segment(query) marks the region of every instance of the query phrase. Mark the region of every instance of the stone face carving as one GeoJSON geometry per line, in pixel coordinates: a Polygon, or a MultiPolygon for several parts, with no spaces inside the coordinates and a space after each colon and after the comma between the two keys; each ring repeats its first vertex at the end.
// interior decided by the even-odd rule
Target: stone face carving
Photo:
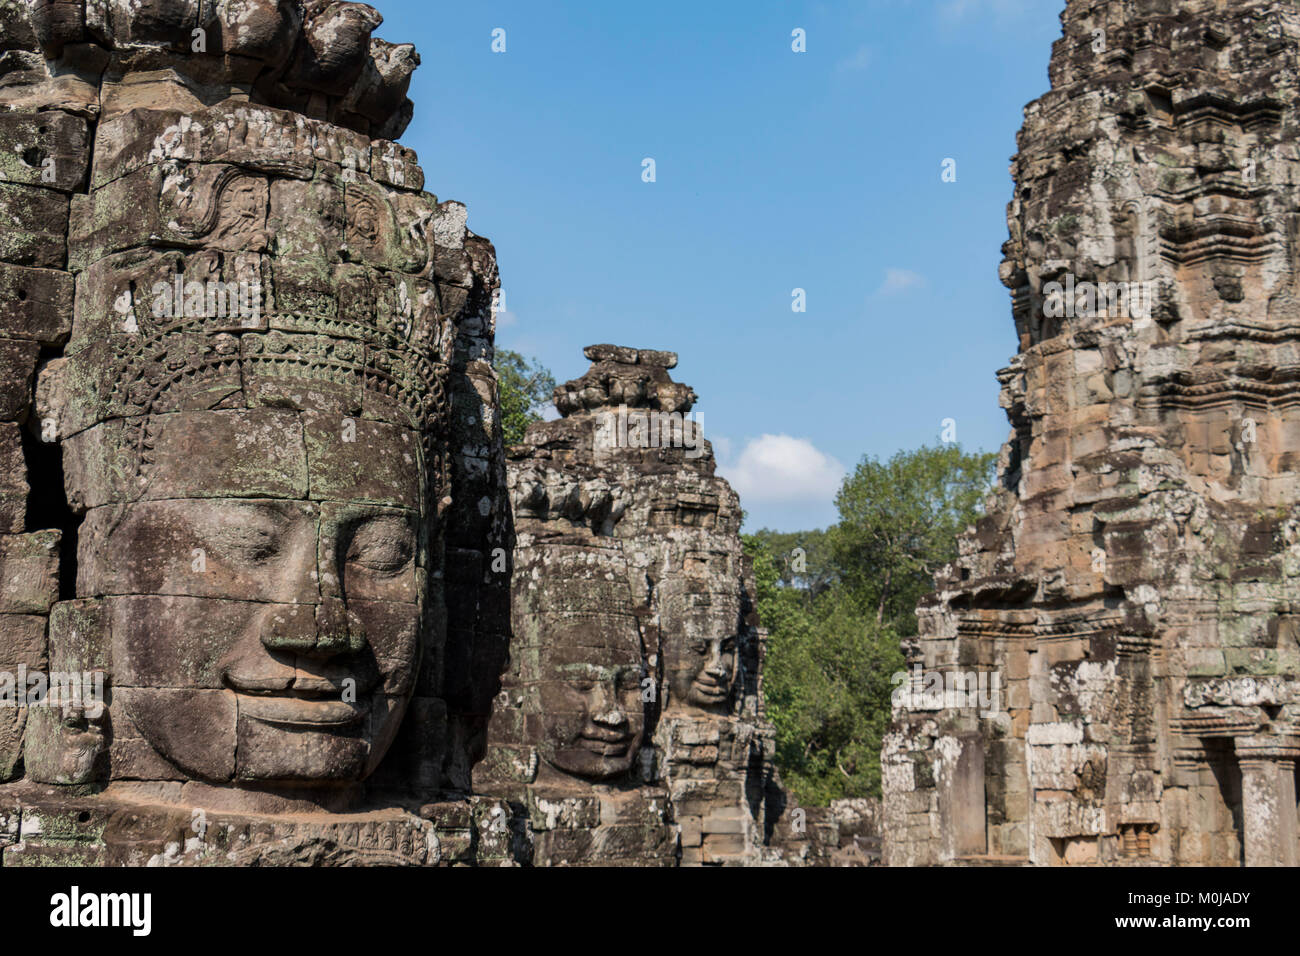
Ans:
{"type": "MultiPolygon", "coordinates": [[[[407,861],[438,862],[438,832],[509,855],[497,829],[488,845],[467,836],[491,815],[481,800],[442,830],[444,791],[468,788],[506,652],[508,581],[485,568],[511,542],[491,359],[495,261],[491,246],[465,229],[464,207],[426,194],[414,153],[390,141],[411,118],[405,92],[417,55],[369,36],[382,19],[366,4],[259,0],[74,3],[4,4],[4,54],[0,59],[0,202],[14,227],[3,239],[0,428],[7,484],[0,492],[0,670],[93,676],[106,691],[5,708],[0,733],[1,804],[39,818],[76,793],[113,815],[152,806],[231,812],[250,822],[286,810],[322,812],[346,830],[359,812],[377,814],[425,848],[407,861]],[[31,469],[52,491],[21,480],[31,469]]],[[[165,833],[102,827],[8,850],[22,861],[58,858],[64,848],[87,860],[145,862],[165,833]],[[141,850],[103,845],[109,833],[141,850]]],[[[332,831],[295,847],[245,840],[253,858],[315,859],[311,841],[327,839],[326,862],[367,861],[364,843],[332,831]]]]}
{"type": "Polygon", "coordinates": [[[1028,107],[1019,143],[1002,278],[1011,291],[1020,352],[999,376],[1013,432],[1002,453],[999,486],[937,593],[920,609],[921,633],[909,656],[926,671],[992,674],[1002,681],[991,707],[900,706],[884,753],[886,862],[898,865],[997,860],[1052,864],[1295,864],[1296,646],[1293,618],[1298,484],[1293,393],[1297,257],[1293,65],[1300,28],[1295,9],[1264,3],[1071,3],[1050,63],[1052,91],[1028,107]]]}
{"type": "Polygon", "coordinates": [[[668,568],[659,587],[661,598],[661,623],[668,707],[724,713],[730,709],[738,668],[738,655],[743,625],[741,572],[736,551],[723,545],[716,534],[683,531],[678,540],[681,568],[668,568]]]}
{"type": "Polygon", "coordinates": [[[646,669],[639,622],[628,600],[626,564],[619,552],[607,553],[571,545],[555,544],[536,547],[536,554],[516,552],[519,564],[544,569],[541,578],[522,581],[520,614],[515,618],[515,644],[534,694],[533,706],[540,719],[539,753],[546,766],[559,773],[592,780],[606,780],[626,775],[638,755],[644,732],[642,682],[646,669]]]}
{"type": "Polygon", "coordinates": [[[555,402],[563,417],[531,426],[523,445],[509,450],[508,478],[516,520],[512,660],[492,720],[487,758],[475,771],[475,790],[519,801],[530,807],[534,863],[628,862],[642,864],[801,862],[770,839],[785,801],[771,766],[772,733],[762,716],[759,676],[763,641],[753,611],[752,583],[741,553],[739,500],[715,474],[712,452],[691,412],[696,394],[669,376],[678,359],[672,353],[599,345],[585,349],[592,366],[581,378],[556,388],[555,402]]]}
{"type": "MultiPolygon", "coordinates": [[[[271,240],[269,198],[282,182],[232,166],[213,165],[176,144],[122,179],[92,192],[74,214],[73,231],[105,258],[130,255],[135,274],[128,279],[110,266],[88,285],[87,330],[77,314],[67,357],[55,361],[48,398],[36,411],[63,436],[74,499],[88,509],[79,537],[78,594],[102,600],[120,712],[155,751],[189,777],[215,783],[360,781],[381,761],[406,711],[421,661],[440,656],[445,624],[433,617],[438,595],[450,367],[438,311],[426,229],[439,207],[425,194],[396,199],[361,171],[321,162],[311,174],[325,193],[314,200],[341,204],[331,220],[362,221],[368,242],[317,236],[315,277],[290,269],[282,299],[279,246],[271,240]],[[154,208],[143,221],[200,248],[177,255],[140,230],[137,210],[154,208]],[[356,287],[392,299],[390,309],[356,307],[356,287]],[[214,310],[213,284],[238,288],[238,302],[214,310]],[[355,182],[368,190],[368,203],[350,208],[345,198],[355,182]],[[402,218],[409,241],[388,245],[402,218]]],[[[104,160],[110,166],[133,141],[109,135],[104,160]]],[[[231,112],[203,112],[189,119],[196,126],[228,124],[231,112]]],[[[290,118],[262,112],[257,122],[284,123],[290,118]]]]}

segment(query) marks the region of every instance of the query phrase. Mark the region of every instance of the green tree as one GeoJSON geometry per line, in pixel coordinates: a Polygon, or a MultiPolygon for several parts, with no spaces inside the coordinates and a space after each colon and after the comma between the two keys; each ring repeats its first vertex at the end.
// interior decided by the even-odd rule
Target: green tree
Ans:
{"type": "Polygon", "coordinates": [[[949,444],[896,453],[887,463],[866,456],[846,479],[835,501],[841,521],[829,532],[832,560],[843,585],[849,588],[860,602],[873,607],[876,625],[893,624],[903,637],[916,633],[915,608],[919,599],[932,590],[935,572],[956,557],[956,537],[978,518],[993,475],[994,454],[965,454],[958,444],[949,444]]]}
{"type": "Polygon", "coordinates": [[[771,544],[770,532],[761,532],[743,536],[744,552],[752,558],[756,583],[756,609],[763,626],[772,634],[791,635],[811,628],[811,608],[802,589],[786,584],[783,580],[782,566],[786,560],[771,544]]]}
{"type": "Polygon", "coordinates": [[[751,536],[763,545],[774,561],[781,586],[795,590],[811,602],[829,589],[837,576],[831,560],[827,532],[820,530],[801,532],[778,532],[768,529],[762,529],[751,536]]]}
{"type": "Polygon", "coordinates": [[[542,418],[542,411],[551,400],[556,383],[551,372],[534,360],[527,360],[517,352],[498,348],[495,353],[494,367],[498,376],[498,388],[504,443],[507,447],[521,442],[528,426],[542,418]]]}
{"type": "Polygon", "coordinates": [[[889,720],[890,677],[905,664],[892,630],[873,626],[868,610],[856,604],[850,593],[832,587],[811,602],[802,586],[782,583],[779,556],[771,552],[768,539],[757,534],[745,537],[746,551],[754,560],[758,614],[770,634],[764,681],[767,712],[776,729],[776,760],[784,782],[804,805],[824,805],[835,798],[880,795],[880,745],[889,720]]]}
{"type": "Polygon", "coordinates": [[[956,556],[956,535],[977,518],[992,475],[993,455],[966,454],[953,446],[902,451],[885,463],[866,457],[845,481],[836,500],[841,520],[825,532],[779,533],[766,530],[745,536],[745,549],[754,561],[759,618],[770,633],[765,669],[766,710],[776,729],[776,761],[785,782],[804,805],[821,805],[840,797],[881,795],[879,752],[891,715],[892,675],[905,667],[898,638],[916,632],[915,603],[933,587],[933,573],[956,556]]]}

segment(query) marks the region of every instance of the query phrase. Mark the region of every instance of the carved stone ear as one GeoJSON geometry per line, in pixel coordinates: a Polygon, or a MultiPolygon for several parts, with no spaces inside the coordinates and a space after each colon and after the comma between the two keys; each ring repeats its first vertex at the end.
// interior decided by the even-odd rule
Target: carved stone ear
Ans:
{"type": "Polygon", "coordinates": [[[29,709],[24,750],[24,763],[27,777],[34,782],[66,786],[90,783],[101,775],[96,772],[104,769],[106,748],[103,715],[93,719],[85,713],[85,708],[34,707],[29,709]]]}

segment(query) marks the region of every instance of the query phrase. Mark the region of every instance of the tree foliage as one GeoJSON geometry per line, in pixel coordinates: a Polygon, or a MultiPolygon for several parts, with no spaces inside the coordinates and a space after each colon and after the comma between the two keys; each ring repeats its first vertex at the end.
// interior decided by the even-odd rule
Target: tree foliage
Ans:
{"type": "Polygon", "coordinates": [[[528,426],[542,418],[542,412],[551,400],[556,383],[551,372],[534,360],[527,360],[517,352],[498,348],[495,353],[494,367],[498,376],[498,389],[504,442],[507,447],[521,442],[528,426]]]}
{"type": "Polygon", "coordinates": [[[804,805],[822,805],[837,797],[880,796],[880,748],[890,720],[891,675],[905,667],[899,637],[916,633],[915,605],[932,588],[935,571],[956,557],[956,535],[976,519],[992,475],[993,455],[964,453],[955,445],[901,452],[886,462],[866,457],[844,483],[836,499],[840,521],[825,531],[778,533],[766,529],[745,537],[745,548],[754,560],[760,620],[770,633],[764,683],[768,713],[777,730],[776,761],[785,782],[804,805]]]}
{"type": "Polygon", "coordinates": [[[887,462],[865,457],[844,483],[835,501],[841,519],[829,534],[832,562],[842,581],[858,599],[874,607],[877,626],[892,622],[905,635],[915,634],[914,610],[919,599],[931,590],[935,573],[955,557],[956,537],[975,519],[991,482],[994,454],[965,454],[957,444],[949,444],[897,453],[887,462]]]}

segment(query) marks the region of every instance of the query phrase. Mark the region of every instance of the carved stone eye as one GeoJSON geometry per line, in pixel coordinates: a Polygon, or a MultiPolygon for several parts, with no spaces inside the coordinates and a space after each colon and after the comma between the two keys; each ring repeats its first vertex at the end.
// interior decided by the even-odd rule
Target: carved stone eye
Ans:
{"type": "Polygon", "coordinates": [[[412,532],[406,522],[401,519],[386,517],[372,520],[359,527],[355,532],[347,554],[347,562],[380,573],[392,574],[405,568],[412,558],[414,547],[412,532]]]}

